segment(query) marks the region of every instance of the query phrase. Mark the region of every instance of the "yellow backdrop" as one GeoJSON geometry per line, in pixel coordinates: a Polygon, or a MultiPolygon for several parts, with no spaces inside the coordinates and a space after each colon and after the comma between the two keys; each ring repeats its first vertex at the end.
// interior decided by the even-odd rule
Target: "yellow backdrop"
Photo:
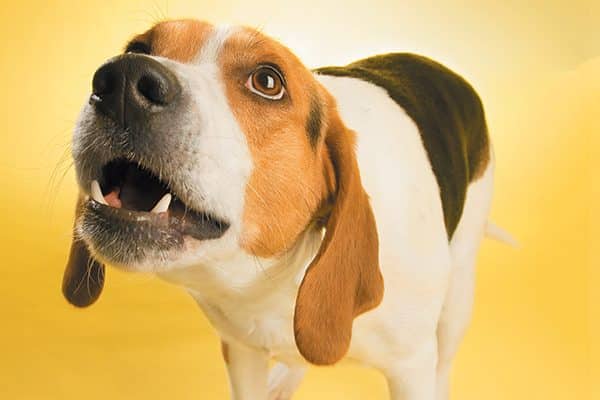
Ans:
{"type": "MultiPolygon", "coordinates": [[[[75,310],[64,301],[60,292],[61,273],[67,254],[76,188],[68,146],[76,115],[89,92],[92,73],[102,61],[120,51],[127,38],[165,17],[193,16],[217,22],[242,23],[258,26],[288,44],[310,66],[345,63],[358,57],[389,50],[413,51],[431,56],[463,74],[478,89],[486,107],[498,165],[493,220],[513,232],[522,244],[518,251],[493,242],[484,242],[480,258],[474,320],[455,363],[452,394],[454,399],[599,399],[600,393],[593,385],[600,375],[593,361],[598,359],[600,284],[600,183],[596,174],[600,171],[600,3],[596,1],[460,1],[347,1],[343,2],[305,1],[48,0],[1,2],[0,61],[0,247],[3,257],[0,267],[0,399],[225,399],[228,391],[217,338],[193,302],[180,290],[152,278],[109,271],[104,296],[89,310],[75,310]]],[[[333,368],[311,369],[296,399],[385,399],[385,382],[377,372],[343,364],[333,368]]]]}

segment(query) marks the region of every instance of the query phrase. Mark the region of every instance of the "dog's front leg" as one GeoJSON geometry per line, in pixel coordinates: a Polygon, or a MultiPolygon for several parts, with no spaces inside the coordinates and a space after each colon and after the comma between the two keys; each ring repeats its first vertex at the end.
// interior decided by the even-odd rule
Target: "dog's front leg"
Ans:
{"type": "Polygon", "coordinates": [[[384,370],[388,383],[391,400],[434,400],[436,391],[437,342],[434,335],[430,339],[426,339],[421,343],[413,348],[408,352],[404,352],[396,361],[392,361],[390,366],[384,370]]]}
{"type": "Polygon", "coordinates": [[[268,387],[267,383],[269,370],[268,365],[268,355],[266,351],[250,348],[236,343],[222,342],[223,353],[227,367],[230,385],[231,400],[266,400],[268,393],[268,387]]]}

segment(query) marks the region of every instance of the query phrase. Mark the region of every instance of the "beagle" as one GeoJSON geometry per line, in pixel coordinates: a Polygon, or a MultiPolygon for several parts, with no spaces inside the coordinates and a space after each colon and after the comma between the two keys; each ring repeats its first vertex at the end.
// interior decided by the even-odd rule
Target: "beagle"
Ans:
{"type": "Polygon", "coordinates": [[[71,250],[63,282],[63,292],[70,303],[83,308],[96,301],[103,287],[105,262],[123,270],[153,273],[167,281],[186,288],[220,334],[233,400],[290,399],[309,364],[330,365],[344,359],[353,359],[384,372],[392,399],[417,400],[448,399],[449,368],[472,312],[475,256],[485,232],[502,239],[504,233],[487,222],[492,194],[494,162],[481,102],[474,90],[462,77],[423,56],[401,53],[373,56],[345,66],[308,70],[289,49],[258,31],[244,27],[219,27],[193,20],[163,21],[130,41],[124,53],[107,61],[94,73],[92,95],[80,114],[73,137],[73,154],[80,191],[71,250]],[[270,358],[279,362],[269,371],[270,358]]]}

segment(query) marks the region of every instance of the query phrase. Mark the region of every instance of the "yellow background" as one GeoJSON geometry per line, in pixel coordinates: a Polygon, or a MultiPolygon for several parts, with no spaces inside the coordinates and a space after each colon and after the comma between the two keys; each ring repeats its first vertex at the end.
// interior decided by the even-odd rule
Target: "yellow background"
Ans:
{"type": "MultiPolygon", "coordinates": [[[[345,63],[359,57],[390,50],[412,51],[431,56],[463,74],[478,89],[486,107],[498,163],[493,219],[516,235],[522,245],[518,251],[493,242],[484,242],[480,258],[474,320],[454,365],[453,399],[600,399],[598,383],[600,288],[600,122],[600,3],[596,1],[375,1],[274,1],[77,0],[27,1],[1,2],[0,47],[0,251],[0,399],[225,399],[228,391],[217,338],[190,298],[177,288],[150,278],[109,270],[104,294],[96,305],[87,310],[75,310],[63,300],[59,287],[67,251],[76,189],[68,146],[75,118],[90,89],[92,73],[102,61],[120,51],[127,38],[165,17],[194,16],[216,22],[243,23],[259,26],[288,45],[311,66],[345,63]]],[[[311,369],[296,399],[384,399],[386,391],[384,379],[377,372],[343,364],[333,368],[311,369]]]]}

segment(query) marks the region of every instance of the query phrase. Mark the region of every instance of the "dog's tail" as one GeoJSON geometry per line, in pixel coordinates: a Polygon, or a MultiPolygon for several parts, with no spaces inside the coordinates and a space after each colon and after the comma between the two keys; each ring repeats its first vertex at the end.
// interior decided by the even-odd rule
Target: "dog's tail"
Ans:
{"type": "Polygon", "coordinates": [[[488,220],[485,229],[485,236],[491,239],[508,245],[515,248],[519,247],[519,244],[515,238],[509,233],[505,230],[488,220]]]}

